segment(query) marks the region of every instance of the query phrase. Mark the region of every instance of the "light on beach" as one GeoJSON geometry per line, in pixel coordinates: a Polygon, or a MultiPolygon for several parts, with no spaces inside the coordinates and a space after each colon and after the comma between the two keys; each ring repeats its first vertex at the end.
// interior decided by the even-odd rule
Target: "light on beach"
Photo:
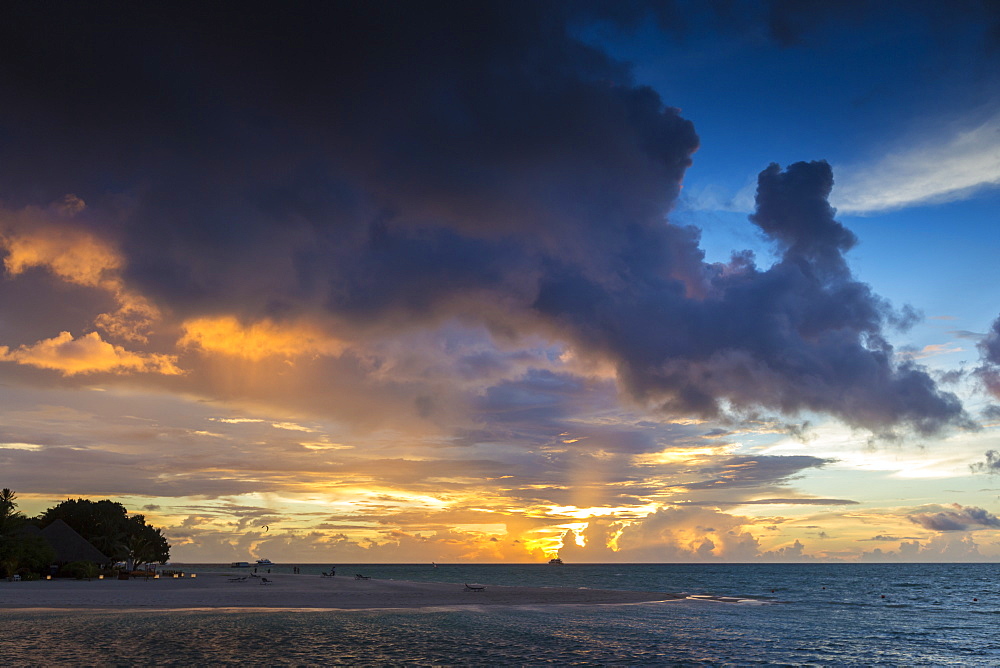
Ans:
{"type": "Polygon", "coordinates": [[[191,574],[190,575],[191,578],[196,578],[197,576],[198,575],[193,573],[191,574]]]}

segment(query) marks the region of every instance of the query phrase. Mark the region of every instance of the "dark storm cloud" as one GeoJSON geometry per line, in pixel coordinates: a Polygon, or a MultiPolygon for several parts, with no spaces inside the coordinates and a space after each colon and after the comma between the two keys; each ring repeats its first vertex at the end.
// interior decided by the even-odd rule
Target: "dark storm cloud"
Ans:
{"type": "Polygon", "coordinates": [[[1000,398],[1000,316],[992,324],[987,334],[980,339],[977,345],[980,353],[981,363],[975,372],[987,390],[995,397],[1000,398]]]}
{"type": "Polygon", "coordinates": [[[981,462],[977,462],[970,465],[970,470],[975,473],[978,472],[983,472],[991,474],[995,474],[1000,473],[1000,452],[993,450],[989,450],[985,452],[985,460],[981,462]]]}
{"type": "Polygon", "coordinates": [[[784,255],[776,265],[761,272],[748,254],[736,255],[728,266],[702,264],[696,230],[666,226],[645,230],[625,252],[620,284],[598,283],[578,269],[562,266],[543,275],[534,309],[548,316],[581,346],[616,360],[621,380],[635,396],[659,404],[668,412],[718,415],[721,399],[740,410],[761,406],[793,414],[804,409],[829,412],[853,424],[880,430],[902,422],[931,433],[947,422],[965,421],[963,409],[954,394],[940,391],[931,377],[914,363],[894,364],[892,347],[882,337],[882,328],[899,320],[890,307],[865,285],[854,280],[841,254],[855,243],[855,237],[835,220],[827,201],[833,176],[826,162],[792,164],[784,173],[775,164],[760,174],[757,212],[751,219],[775,241],[784,255]]]}
{"type": "Polygon", "coordinates": [[[982,508],[974,507],[963,507],[955,503],[953,509],[930,513],[918,513],[910,515],[910,520],[926,529],[943,532],[956,531],[964,531],[989,528],[1000,528],[1000,519],[982,508]]]}
{"type": "MultiPolygon", "coordinates": [[[[15,206],[77,194],[91,205],[79,220],[119,239],[128,261],[126,279],[179,317],[220,311],[274,319],[322,308],[357,326],[394,331],[430,325],[453,316],[484,321],[495,335],[513,339],[527,331],[556,336],[583,355],[612,362],[623,387],[637,400],[674,414],[717,416],[727,410],[821,411],[878,432],[902,424],[926,433],[966,419],[960,403],[913,363],[896,364],[881,329],[904,319],[851,275],[842,255],[856,242],[826,202],[834,177],[824,162],[772,165],[760,174],[754,223],[779,247],[781,261],[763,270],[744,252],[725,265],[705,264],[697,229],[664,223],[699,141],[692,125],[648,88],[633,86],[627,68],[572,37],[573,3],[304,3],[280,12],[265,4],[123,5],[108,14],[86,3],[8,5],[0,25],[0,138],[0,197],[15,206]]],[[[646,11],[642,2],[618,13],[583,8],[624,24],[646,11]]],[[[488,400],[517,403],[513,394],[488,400]]]]}
{"type": "Polygon", "coordinates": [[[992,325],[986,336],[981,339],[978,345],[984,360],[991,364],[1000,365],[1000,317],[992,323],[992,325]]]}
{"type": "Polygon", "coordinates": [[[784,253],[784,260],[835,274],[844,274],[846,270],[842,253],[851,249],[857,242],[856,236],[834,219],[835,211],[827,201],[833,186],[833,171],[824,163],[796,163],[783,172],[777,164],[773,164],[759,174],[756,202],[756,211],[750,218],[765,234],[776,242],[784,253]]]}

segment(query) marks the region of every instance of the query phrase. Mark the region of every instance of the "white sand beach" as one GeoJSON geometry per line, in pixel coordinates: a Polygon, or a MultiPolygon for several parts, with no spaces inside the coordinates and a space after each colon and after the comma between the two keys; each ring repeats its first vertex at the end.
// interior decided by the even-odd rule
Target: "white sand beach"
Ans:
{"type": "Polygon", "coordinates": [[[609,604],[656,601],[680,598],[675,595],[661,592],[505,586],[488,586],[482,591],[469,591],[463,583],[433,583],[377,579],[359,580],[349,577],[326,578],[314,575],[279,574],[268,577],[269,585],[255,578],[234,582],[231,575],[210,573],[191,577],[120,581],[112,579],[84,581],[59,579],[27,582],[0,582],[0,609],[25,608],[131,608],[162,609],[251,608],[354,609],[438,607],[468,605],[609,604]]]}

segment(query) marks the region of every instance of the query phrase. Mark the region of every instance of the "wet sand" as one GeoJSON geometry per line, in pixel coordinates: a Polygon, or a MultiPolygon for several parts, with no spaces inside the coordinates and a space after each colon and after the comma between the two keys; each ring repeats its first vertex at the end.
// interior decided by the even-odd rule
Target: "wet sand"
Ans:
{"type": "Polygon", "coordinates": [[[187,609],[250,608],[351,609],[444,607],[467,605],[617,604],[668,600],[682,597],[662,592],[504,586],[487,585],[484,591],[470,591],[461,583],[431,583],[380,579],[356,580],[351,577],[332,577],[281,574],[266,576],[270,583],[264,584],[256,577],[233,583],[231,575],[208,573],[192,577],[121,581],[108,579],[87,581],[59,580],[24,582],[0,582],[0,609],[31,608],[104,608],[187,609]]]}

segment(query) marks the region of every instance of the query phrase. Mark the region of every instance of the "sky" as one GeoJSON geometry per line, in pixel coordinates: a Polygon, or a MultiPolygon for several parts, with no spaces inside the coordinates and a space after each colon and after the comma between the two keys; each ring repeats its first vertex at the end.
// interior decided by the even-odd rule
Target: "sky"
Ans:
{"type": "Polygon", "coordinates": [[[181,3],[6,3],[0,14],[0,484],[17,491],[20,510],[32,516],[66,498],[114,499],[164,530],[174,562],[542,562],[557,555],[567,562],[978,561],[1000,559],[1000,262],[1000,6],[993,2],[510,2],[181,3]]]}

